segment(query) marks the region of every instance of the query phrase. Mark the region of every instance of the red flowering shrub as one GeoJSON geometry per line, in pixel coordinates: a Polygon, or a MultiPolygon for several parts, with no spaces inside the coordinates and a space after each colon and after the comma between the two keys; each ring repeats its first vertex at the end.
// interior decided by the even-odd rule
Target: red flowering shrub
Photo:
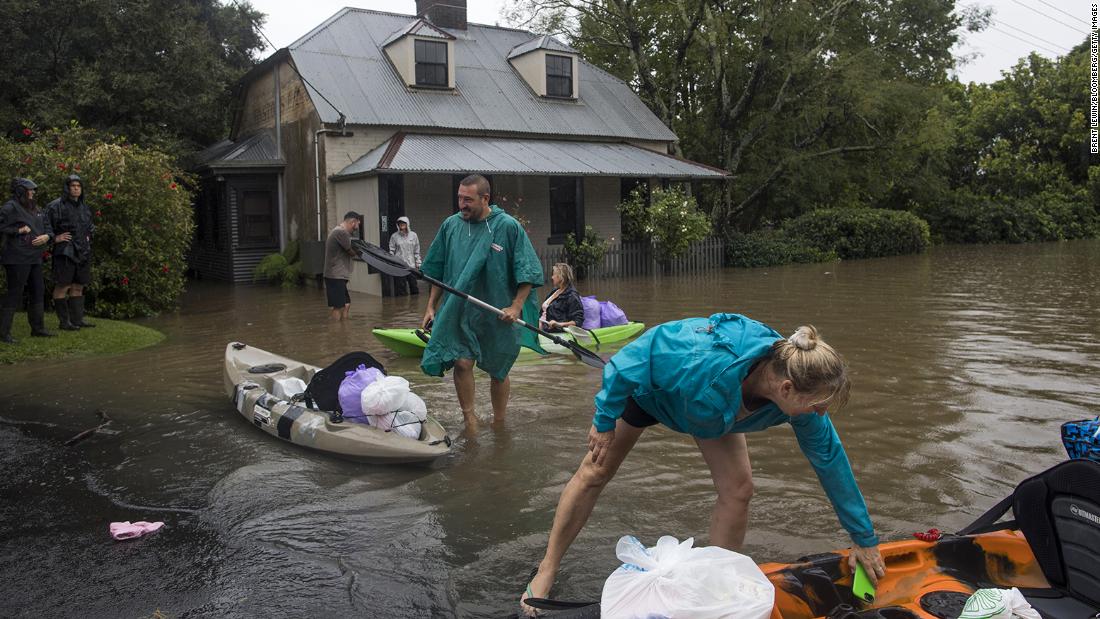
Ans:
{"type": "Polygon", "coordinates": [[[38,185],[37,200],[43,206],[60,196],[64,179],[78,165],[84,184],[84,197],[95,215],[96,233],[93,240],[93,277],[88,293],[94,302],[94,314],[111,318],[128,318],[151,315],[174,307],[184,287],[185,255],[191,241],[194,227],[188,178],[166,153],[126,144],[120,139],[75,126],[35,133],[33,139],[16,142],[0,139],[0,178],[5,189],[12,177],[28,177],[38,185]],[[178,179],[180,183],[165,183],[166,178],[178,179]]]}

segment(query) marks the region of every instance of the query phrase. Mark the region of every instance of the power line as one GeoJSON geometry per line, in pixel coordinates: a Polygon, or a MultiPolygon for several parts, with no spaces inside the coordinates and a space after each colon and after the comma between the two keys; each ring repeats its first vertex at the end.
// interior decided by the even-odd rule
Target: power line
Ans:
{"type": "Polygon", "coordinates": [[[1036,9],[1018,0],[1011,0],[1014,2],[1038,14],[1062,25],[1070,28],[1084,35],[1089,34],[1084,31],[1080,30],[1074,26],[1066,23],[1036,9]]]}
{"type": "Polygon", "coordinates": [[[991,25],[990,28],[999,32],[1005,35],[1016,39],[1029,45],[1040,48],[1053,54],[1060,55],[1064,53],[1049,48],[1024,39],[1023,38],[1003,30],[991,25]]]}
{"type": "Polygon", "coordinates": [[[1084,19],[1079,16],[1071,14],[1049,3],[1044,0],[1036,0],[1039,2],[1073,19],[1077,19],[1083,23],[1088,23],[1084,19]]]}
{"type": "Polygon", "coordinates": [[[1061,48],[1066,52],[1070,51],[1064,45],[1047,40],[1037,36],[1027,31],[1011,25],[1003,21],[997,21],[998,24],[1014,30],[1034,39],[1051,45],[1057,48],[1061,48]]]}

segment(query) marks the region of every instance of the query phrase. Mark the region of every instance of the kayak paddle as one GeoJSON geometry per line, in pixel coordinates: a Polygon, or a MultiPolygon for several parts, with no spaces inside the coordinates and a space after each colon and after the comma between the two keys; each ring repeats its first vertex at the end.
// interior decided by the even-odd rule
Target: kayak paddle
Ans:
{"type": "MultiPolygon", "coordinates": [[[[436,279],[426,275],[418,269],[409,266],[403,261],[390,254],[379,246],[354,238],[352,242],[363,260],[382,273],[395,277],[405,277],[411,274],[465,300],[474,305],[501,316],[505,314],[502,310],[452,287],[436,279]]],[[[517,318],[515,323],[535,332],[568,349],[582,362],[597,369],[603,369],[607,362],[598,355],[573,342],[542,330],[537,327],[517,318]]]]}

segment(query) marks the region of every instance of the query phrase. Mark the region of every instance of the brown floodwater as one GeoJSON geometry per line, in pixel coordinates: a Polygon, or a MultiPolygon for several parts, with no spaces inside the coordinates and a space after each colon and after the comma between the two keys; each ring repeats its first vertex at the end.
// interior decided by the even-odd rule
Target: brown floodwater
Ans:
{"type": "MultiPolygon", "coordinates": [[[[516,365],[509,421],[456,442],[453,453],[430,466],[385,467],[348,463],[278,442],[242,420],[221,389],[222,356],[226,341],[237,340],[320,366],[355,348],[373,353],[395,374],[407,377],[435,415],[457,436],[462,424],[450,380],[421,375],[414,360],[396,358],[370,336],[371,327],[414,325],[426,299],[353,297],[351,325],[328,324],[321,290],[192,284],[178,312],[146,321],[169,336],[160,346],[120,356],[0,367],[0,616],[140,617],[159,611],[170,617],[262,616],[501,617],[514,613],[516,601],[541,554],[559,494],[583,453],[599,373],[562,357],[516,365]],[[108,523],[121,520],[162,520],[168,526],[151,536],[121,544],[108,538],[108,523]],[[70,448],[64,440],[97,423],[97,409],[115,420],[105,430],[70,448]]],[[[785,333],[810,322],[848,359],[855,381],[851,405],[833,415],[882,539],[900,539],[930,527],[956,531],[1011,490],[1018,481],[1063,459],[1059,424],[1100,414],[1100,240],[1019,246],[939,247],[922,256],[718,272],[692,277],[651,277],[585,282],[581,292],[615,300],[634,319],[648,324],[723,311],[746,313],[785,333]]],[[[598,600],[602,582],[616,566],[614,542],[627,533],[652,545],[661,534],[705,539],[714,492],[705,466],[690,438],[656,428],[645,433],[566,559],[554,597],[598,600]]],[[[788,560],[848,544],[789,427],[748,436],[757,489],[745,551],[758,561],[788,560]]],[[[488,389],[484,378],[479,380],[479,407],[488,416],[488,389]]]]}

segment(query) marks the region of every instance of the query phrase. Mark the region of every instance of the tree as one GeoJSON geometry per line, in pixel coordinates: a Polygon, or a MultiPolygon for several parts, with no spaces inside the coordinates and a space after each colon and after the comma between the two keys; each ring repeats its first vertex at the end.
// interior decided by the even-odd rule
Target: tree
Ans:
{"type": "Polygon", "coordinates": [[[0,4],[0,23],[5,23],[5,36],[0,38],[0,89],[0,134],[13,135],[26,124],[39,127],[64,126],[74,119],[85,126],[124,136],[135,143],[159,147],[178,154],[216,141],[227,133],[232,86],[253,64],[262,46],[258,30],[264,17],[246,2],[223,4],[217,0],[9,0],[0,4]]]}
{"type": "Polygon", "coordinates": [[[717,227],[754,227],[763,220],[792,216],[822,205],[850,202],[880,204],[915,165],[902,146],[913,143],[936,119],[927,114],[940,100],[940,90],[954,61],[950,51],[959,25],[980,26],[980,15],[957,14],[951,0],[755,0],[742,3],[702,0],[513,0],[510,21],[565,35],[586,58],[630,83],[654,112],[680,136],[683,155],[729,170],[734,178],[708,200],[717,227]]]}

